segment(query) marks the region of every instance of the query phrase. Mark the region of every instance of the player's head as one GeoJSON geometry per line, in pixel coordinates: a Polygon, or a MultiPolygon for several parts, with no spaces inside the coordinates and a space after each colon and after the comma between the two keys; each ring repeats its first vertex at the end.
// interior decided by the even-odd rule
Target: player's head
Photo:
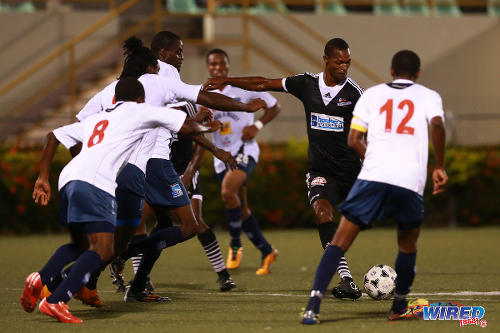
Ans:
{"type": "Polygon", "coordinates": [[[119,77],[119,79],[126,77],[133,77],[137,78],[144,74],[154,74],[158,73],[158,63],[156,57],[152,54],[151,50],[144,46],[143,45],[141,40],[133,36],[126,40],[123,47],[126,58],[122,72],[119,77]]]}
{"type": "Polygon", "coordinates": [[[120,79],[117,84],[115,88],[115,93],[116,101],[131,101],[139,103],[143,103],[145,100],[145,93],[143,85],[136,78],[132,77],[125,77],[120,79]]]}
{"type": "Polygon", "coordinates": [[[207,69],[209,73],[210,77],[227,77],[229,70],[230,66],[228,54],[224,50],[216,48],[208,52],[206,57],[207,69]]]}
{"type": "Polygon", "coordinates": [[[391,68],[391,75],[396,78],[405,78],[410,79],[414,81],[418,78],[420,71],[420,59],[416,53],[412,51],[408,50],[401,50],[394,55],[392,59],[391,68]]]}
{"type": "Polygon", "coordinates": [[[325,70],[333,79],[334,83],[339,83],[343,81],[347,78],[347,74],[349,67],[351,63],[350,50],[347,42],[340,38],[333,38],[326,43],[324,50],[324,54],[323,59],[325,63],[325,70]]]}
{"type": "Polygon", "coordinates": [[[175,67],[179,72],[184,58],[183,55],[183,42],[179,36],[169,31],[161,31],[156,34],[153,38],[151,44],[151,49],[153,53],[159,60],[169,64],[175,67]]]}

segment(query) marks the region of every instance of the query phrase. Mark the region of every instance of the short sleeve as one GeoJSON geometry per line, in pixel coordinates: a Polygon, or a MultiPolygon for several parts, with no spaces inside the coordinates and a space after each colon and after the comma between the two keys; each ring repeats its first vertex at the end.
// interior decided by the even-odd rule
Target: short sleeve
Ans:
{"type": "Polygon", "coordinates": [[[53,134],[55,135],[59,142],[60,142],[68,149],[80,142],[83,142],[84,138],[84,126],[82,122],[77,122],[72,124],[57,128],[58,129],[53,130],[53,134]]]}
{"type": "Polygon", "coordinates": [[[436,92],[431,90],[429,95],[428,102],[427,114],[426,115],[428,123],[430,124],[432,118],[436,117],[440,117],[444,120],[444,114],[442,100],[441,96],[436,92]]]}
{"type": "Polygon", "coordinates": [[[147,105],[148,110],[141,115],[147,119],[143,119],[143,124],[145,128],[153,128],[161,126],[165,128],[174,132],[178,132],[184,123],[184,122],[188,114],[180,110],[168,107],[158,107],[147,105]]]}
{"type": "Polygon", "coordinates": [[[305,75],[306,74],[299,74],[297,75],[285,78],[282,81],[282,83],[284,90],[290,93],[300,99],[302,98],[302,92],[304,83],[305,75]]]}
{"type": "Polygon", "coordinates": [[[102,101],[102,92],[99,92],[90,99],[84,107],[76,116],[76,117],[79,121],[83,121],[84,120],[90,116],[100,112],[103,110],[102,101]]]}
{"type": "Polygon", "coordinates": [[[190,85],[178,80],[170,78],[162,78],[166,86],[167,90],[172,93],[174,98],[178,101],[185,100],[191,102],[196,102],[202,86],[200,85],[190,85]]]}
{"type": "MultiPolygon", "coordinates": [[[[368,104],[369,94],[364,93],[366,94],[361,95],[356,104],[353,113],[353,119],[351,124],[353,124],[359,125],[359,126],[367,129],[369,124],[369,109],[368,104]]],[[[351,125],[351,129],[352,128],[354,127],[351,125]]]]}

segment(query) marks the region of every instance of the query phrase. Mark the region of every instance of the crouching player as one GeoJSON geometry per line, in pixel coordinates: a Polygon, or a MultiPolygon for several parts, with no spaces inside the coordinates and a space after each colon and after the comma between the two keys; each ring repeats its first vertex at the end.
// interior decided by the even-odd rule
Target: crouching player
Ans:
{"type": "Polygon", "coordinates": [[[184,112],[169,108],[161,108],[143,104],[145,97],[144,88],[137,79],[128,77],[120,80],[116,86],[115,95],[118,102],[115,106],[80,122],[59,128],[48,134],[48,142],[44,149],[40,166],[40,173],[35,185],[33,196],[36,203],[47,206],[51,190],[48,180],[51,161],[60,142],[70,148],[79,142],[83,143],[82,152],[69,162],[59,175],[59,187],[61,202],[61,223],[70,230],[71,242],[60,247],[40,271],[31,273],[25,280],[25,286],[20,298],[23,309],[28,312],[33,312],[43,285],[57,284],[52,294],[41,301],[39,308],[41,312],[66,323],[82,323],[81,319],[74,317],[69,311],[67,303],[93,273],[102,268],[113,256],[113,236],[116,220],[116,204],[115,200],[116,176],[127,161],[132,151],[141,140],[144,135],[154,128],[161,127],[186,133],[203,133],[210,129],[188,119],[184,112]],[[75,261],[65,280],[60,279],[62,268],[75,261]]]}

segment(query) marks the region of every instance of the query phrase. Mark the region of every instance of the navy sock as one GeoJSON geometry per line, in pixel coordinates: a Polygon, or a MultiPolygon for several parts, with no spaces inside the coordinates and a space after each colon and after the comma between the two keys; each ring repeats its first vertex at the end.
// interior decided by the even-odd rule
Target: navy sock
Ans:
{"type": "Polygon", "coordinates": [[[263,235],[257,220],[255,216],[251,214],[248,219],[243,222],[242,227],[243,230],[249,239],[251,240],[255,247],[259,249],[262,253],[263,259],[267,255],[272,252],[272,248],[263,235]]]}
{"type": "Polygon", "coordinates": [[[93,273],[89,279],[89,280],[85,285],[88,289],[93,290],[97,289],[97,283],[100,276],[102,272],[111,262],[112,261],[107,261],[109,262],[104,263],[97,271],[93,273]]]}
{"type": "Polygon", "coordinates": [[[127,260],[132,257],[138,254],[143,253],[148,250],[163,249],[172,246],[185,240],[183,236],[180,228],[176,226],[172,226],[152,231],[149,236],[141,240],[131,243],[126,251],[120,256],[123,260],[127,260]]]}
{"type": "Polygon", "coordinates": [[[396,288],[395,293],[398,295],[406,295],[410,292],[410,288],[413,282],[415,275],[416,252],[411,254],[404,253],[399,251],[396,261],[395,265],[395,269],[397,274],[396,283],[396,288]]]}
{"type": "Polygon", "coordinates": [[[87,250],[76,260],[68,275],[56,289],[52,295],[47,298],[47,302],[52,303],[57,303],[61,301],[67,303],[73,296],[88,280],[93,273],[101,268],[103,263],[99,255],[93,251],[87,250]]]}
{"type": "Polygon", "coordinates": [[[316,272],[314,283],[312,288],[311,295],[309,302],[305,310],[311,310],[316,313],[319,313],[319,309],[322,298],[334,274],[335,274],[341,257],[343,257],[344,253],[338,246],[331,245],[326,247],[325,251],[316,272]]]}
{"type": "Polygon", "coordinates": [[[155,263],[160,256],[163,249],[150,249],[145,251],[144,252],[139,267],[131,284],[131,290],[137,292],[144,291],[145,289],[146,283],[149,278],[149,275],[155,263]]]}
{"type": "Polygon", "coordinates": [[[45,285],[52,283],[52,282],[56,283],[58,282],[54,280],[60,281],[61,277],[60,276],[62,271],[66,265],[75,260],[79,257],[80,252],[77,248],[73,243],[69,243],[61,246],[57,249],[53,255],[46,264],[39,272],[41,279],[42,283],[45,285]]]}
{"type": "Polygon", "coordinates": [[[232,247],[241,247],[241,241],[240,236],[242,227],[241,212],[241,206],[233,209],[226,209],[226,214],[229,224],[229,230],[231,238],[230,245],[232,247]]]}
{"type": "Polygon", "coordinates": [[[333,222],[329,222],[321,223],[317,225],[317,227],[323,249],[325,249],[327,244],[332,241],[334,235],[336,231],[336,226],[333,222]]]}

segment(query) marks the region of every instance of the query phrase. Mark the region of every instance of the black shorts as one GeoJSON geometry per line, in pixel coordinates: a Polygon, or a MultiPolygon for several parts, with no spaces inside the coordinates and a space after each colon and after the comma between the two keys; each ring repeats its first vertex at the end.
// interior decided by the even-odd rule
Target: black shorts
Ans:
{"type": "Polygon", "coordinates": [[[200,180],[200,174],[199,170],[196,170],[193,176],[189,189],[187,190],[188,194],[188,197],[191,199],[195,198],[193,199],[203,200],[202,190],[200,180]]]}
{"type": "Polygon", "coordinates": [[[328,200],[331,205],[335,206],[344,200],[347,196],[353,184],[355,179],[347,181],[341,181],[329,175],[319,172],[311,171],[306,174],[306,183],[308,190],[308,198],[311,205],[318,199],[323,199],[328,200]]]}

